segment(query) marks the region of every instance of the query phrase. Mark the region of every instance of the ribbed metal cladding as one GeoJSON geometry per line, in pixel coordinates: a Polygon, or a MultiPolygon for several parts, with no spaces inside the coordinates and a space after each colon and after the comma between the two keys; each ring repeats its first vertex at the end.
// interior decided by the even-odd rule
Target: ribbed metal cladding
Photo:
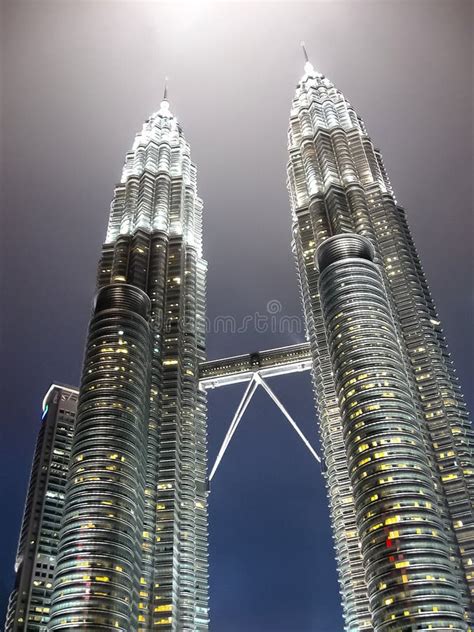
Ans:
{"type": "Polygon", "coordinates": [[[320,273],[331,264],[342,259],[354,257],[374,261],[375,257],[375,249],[369,240],[358,235],[349,233],[343,235],[335,236],[325,240],[323,246],[319,247],[316,253],[317,263],[320,273]]]}
{"type": "Polygon", "coordinates": [[[117,309],[135,313],[147,322],[150,315],[150,300],[146,293],[135,286],[127,284],[121,284],[119,283],[106,286],[97,293],[94,304],[94,310],[95,314],[111,309],[117,309]]]}
{"type": "Polygon", "coordinates": [[[138,612],[138,591],[141,566],[141,545],[143,522],[148,413],[149,401],[144,395],[149,389],[151,343],[148,319],[150,307],[149,297],[139,288],[125,284],[114,284],[102,288],[97,296],[88,334],[80,393],[76,428],[72,448],[68,485],[53,596],[50,630],[90,629],[97,630],[119,629],[125,632],[136,629],[138,612]]]}
{"type": "Polygon", "coordinates": [[[342,234],[326,240],[318,249],[317,256],[320,271],[319,286],[323,317],[343,426],[343,434],[354,497],[357,529],[359,535],[374,629],[378,631],[445,629],[467,630],[443,522],[440,516],[434,479],[426,458],[422,432],[410,394],[410,388],[389,303],[378,267],[372,260],[375,251],[368,240],[356,234],[342,234]]]}

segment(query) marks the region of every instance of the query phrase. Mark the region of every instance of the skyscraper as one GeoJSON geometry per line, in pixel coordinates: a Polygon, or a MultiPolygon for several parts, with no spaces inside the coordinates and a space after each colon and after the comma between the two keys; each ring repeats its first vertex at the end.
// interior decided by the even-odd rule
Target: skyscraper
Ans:
{"type": "Polygon", "coordinates": [[[49,626],[50,630],[70,630],[74,628],[133,630],[208,630],[208,612],[206,448],[206,399],[198,384],[198,362],[204,359],[204,309],[206,263],[201,256],[202,202],[197,194],[196,167],[191,163],[190,150],[175,116],[170,111],[166,93],[158,111],[147,120],[129,152],[111,206],[109,223],[98,271],[98,288],[88,333],[73,444],[49,626]]]}
{"type": "Polygon", "coordinates": [[[10,597],[5,628],[8,632],[15,630],[26,630],[34,632],[44,630],[49,617],[50,602],[61,520],[63,511],[65,490],[77,404],[78,390],[69,387],[53,384],[46,394],[43,402],[42,421],[38,435],[32,466],[26,499],[15,565],[15,585],[10,597]]]}
{"type": "Polygon", "coordinates": [[[473,435],[431,295],[408,228],[403,208],[397,204],[379,152],[374,146],[355,110],[331,81],[316,71],[306,57],[305,73],[297,86],[291,109],[288,139],[288,183],[293,221],[293,243],[313,364],[313,377],[326,470],[326,478],[346,630],[467,629],[472,617],[474,538],[473,506],[474,494],[473,435]]]}
{"type": "Polygon", "coordinates": [[[97,289],[88,332],[75,428],[73,423],[77,391],[55,386],[45,399],[46,418],[35,456],[19,547],[17,584],[9,604],[8,629],[93,630],[200,632],[208,630],[206,388],[249,382],[210,475],[212,477],[257,387],[262,386],[306,444],[316,461],[321,460],[266,382],[267,377],[312,368],[324,456],[326,480],[347,632],[472,629],[474,532],[472,509],[474,490],[473,436],[437,316],[401,206],[396,202],[380,156],[351,105],[308,61],[292,105],[289,134],[288,184],[293,216],[293,241],[309,342],[204,363],[205,262],[201,256],[202,209],[189,147],[165,97],[136,138],[112,201],[108,230],[99,265],[97,289]]]}

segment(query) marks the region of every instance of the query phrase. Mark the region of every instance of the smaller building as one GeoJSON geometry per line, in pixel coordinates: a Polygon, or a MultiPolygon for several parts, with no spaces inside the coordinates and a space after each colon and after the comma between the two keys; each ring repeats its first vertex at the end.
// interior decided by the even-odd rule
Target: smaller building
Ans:
{"type": "Polygon", "coordinates": [[[64,497],[78,397],[78,390],[67,386],[53,384],[47,392],[43,401],[42,423],[39,432],[33,460],[20,534],[15,566],[16,575],[14,588],[9,598],[5,630],[9,632],[24,630],[30,632],[45,631],[49,618],[50,600],[64,501],[64,497]]]}

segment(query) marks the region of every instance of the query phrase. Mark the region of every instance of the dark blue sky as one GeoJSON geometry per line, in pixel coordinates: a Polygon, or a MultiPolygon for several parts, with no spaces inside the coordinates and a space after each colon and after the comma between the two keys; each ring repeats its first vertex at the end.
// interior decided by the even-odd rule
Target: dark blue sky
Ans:
{"type": "MultiPolygon", "coordinates": [[[[286,315],[300,314],[298,290],[290,246],[290,214],[285,184],[286,134],[290,101],[304,64],[298,42],[304,38],[314,65],[340,87],[364,119],[372,138],[381,149],[398,199],[404,205],[468,400],[472,404],[472,76],[472,4],[466,1],[221,3],[57,2],[19,0],[2,3],[2,58],[3,292],[2,355],[4,361],[1,475],[3,520],[0,525],[0,594],[3,607],[12,584],[15,548],[43,394],[53,380],[77,384],[101,241],[104,237],[110,200],[126,152],[146,116],[159,106],[164,75],[169,75],[171,107],[178,114],[198,167],[199,191],[205,202],[204,248],[209,263],[207,316],[234,315],[238,322],[248,314],[265,313],[268,301],[279,300],[286,315]]],[[[216,475],[210,497],[211,611],[213,632],[334,632],[342,626],[325,490],[318,467],[275,406],[262,392],[256,394],[216,475]]],[[[210,359],[297,342],[302,336],[249,331],[239,334],[209,333],[208,346],[210,359]]],[[[317,442],[311,390],[307,374],[273,379],[272,386],[313,442],[317,442]]],[[[239,385],[209,393],[209,450],[212,463],[244,387],[239,385]]]]}

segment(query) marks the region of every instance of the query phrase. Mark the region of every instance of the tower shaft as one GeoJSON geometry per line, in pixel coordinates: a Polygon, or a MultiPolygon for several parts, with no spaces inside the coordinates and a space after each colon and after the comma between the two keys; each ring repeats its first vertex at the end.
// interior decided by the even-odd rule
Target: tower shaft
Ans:
{"type": "Polygon", "coordinates": [[[49,630],[87,628],[128,630],[137,628],[139,583],[142,565],[141,546],[143,522],[148,414],[148,399],[142,395],[149,389],[150,364],[149,299],[144,292],[128,284],[105,285],[98,294],[89,329],[69,471],[69,476],[54,583],[53,601],[49,630]]]}
{"type": "Polygon", "coordinates": [[[373,263],[374,250],[366,239],[350,233],[342,233],[323,242],[318,251],[320,277],[319,286],[323,317],[341,414],[343,434],[369,602],[374,628],[378,630],[399,630],[401,620],[404,627],[416,627],[421,621],[434,629],[462,628],[464,623],[455,570],[450,557],[450,540],[443,523],[443,508],[439,505],[436,483],[425,455],[425,441],[412,399],[410,386],[399,347],[397,331],[392,316],[390,304],[378,266],[373,263]]]}
{"type": "Polygon", "coordinates": [[[206,264],[202,257],[202,202],[197,194],[196,173],[183,133],[165,100],[143,127],[125,161],[121,182],[117,185],[111,207],[108,230],[99,265],[97,306],[105,293],[139,296],[149,305],[146,315],[124,313],[123,296],[102,313],[114,322],[103,331],[96,327],[97,305],[91,320],[73,453],[80,461],[73,458],[60,545],[50,629],[65,630],[86,624],[95,628],[145,631],[157,626],[164,631],[207,631],[208,625],[207,491],[206,487],[207,445],[206,404],[205,393],[199,389],[198,362],[205,360],[205,286],[206,264]],[[70,576],[69,557],[80,558],[90,539],[103,542],[94,549],[101,558],[89,560],[94,570],[76,578],[79,596],[76,603],[69,598],[61,580],[70,576]],[[96,514],[85,520],[75,499],[77,488],[86,484],[91,498],[99,498],[102,481],[112,483],[117,476],[112,498],[102,498],[96,504],[96,514]],[[89,460],[82,445],[91,442],[91,450],[97,449],[102,436],[94,428],[107,427],[108,445],[104,433],[103,458],[90,463],[93,471],[86,482],[81,471],[89,460]],[[140,323],[140,340],[147,338],[147,354],[131,336],[131,323],[140,323]],[[102,527],[121,547],[106,546],[99,518],[115,524],[102,527]],[[97,363],[89,365],[89,355],[99,352],[97,363]],[[74,538],[68,523],[75,521],[74,538]],[[111,570],[97,575],[99,566],[111,570]],[[124,452],[129,442],[133,457],[124,452]],[[131,435],[124,436],[128,422],[131,435]]]}
{"type": "MultiPolygon", "coordinates": [[[[346,630],[352,631],[384,629],[376,620],[368,591],[363,547],[354,498],[354,489],[349,468],[349,455],[343,431],[343,416],[335,375],[334,359],[330,352],[321,304],[318,270],[314,260],[315,250],[331,236],[352,233],[366,237],[374,246],[374,261],[379,266],[401,352],[400,364],[405,372],[424,443],[424,456],[429,465],[457,587],[459,600],[468,619],[472,608],[468,588],[474,578],[470,568],[473,557],[474,535],[472,508],[474,499],[473,436],[460,390],[449,359],[439,320],[401,207],[397,205],[379,151],[375,149],[361,121],[350,104],[328,79],[319,74],[307,61],[304,75],[296,90],[291,110],[288,143],[289,152],[288,183],[293,220],[293,245],[300,283],[308,337],[313,357],[313,382],[318,403],[319,423],[325,458],[329,504],[336,548],[346,630]]],[[[403,614],[396,625],[403,625],[403,614]]],[[[407,582],[416,581],[408,576],[407,582]]]]}

